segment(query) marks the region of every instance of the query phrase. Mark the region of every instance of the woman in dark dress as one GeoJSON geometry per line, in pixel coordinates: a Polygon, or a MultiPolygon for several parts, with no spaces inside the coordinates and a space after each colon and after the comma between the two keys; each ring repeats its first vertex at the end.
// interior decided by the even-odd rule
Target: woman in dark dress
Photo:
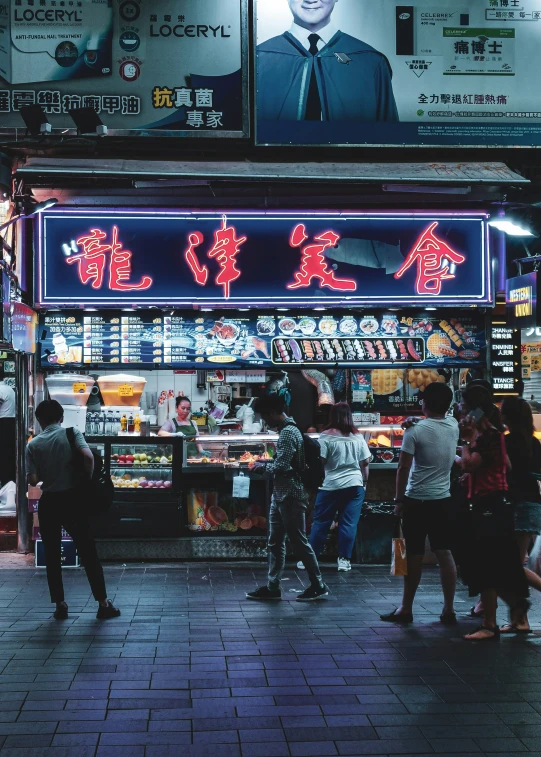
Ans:
{"type": "MultiPolygon", "coordinates": [[[[534,429],[532,413],[529,403],[518,397],[511,397],[504,400],[502,407],[502,418],[510,433],[505,437],[507,453],[511,466],[508,474],[509,498],[514,508],[515,534],[519,547],[521,562],[525,565],[531,543],[541,532],[541,496],[538,483],[531,473],[541,473],[541,444],[534,435],[534,429]]],[[[530,633],[530,628],[527,615],[521,617],[500,629],[500,633],[530,633]]],[[[525,568],[526,578],[529,586],[541,591],[541,578],[534,572],[525,568]]]]}
{"type": "Polygon", "coordinates": [[[470,596],[481,594],[484,611],[484,623],[472,633],[465,636],[465,640],[480,641],[497,640],[500,635],[496,620],[497,596],[501,597],[509,606],[511,611],[511,624],[516,624],[527,610],[529,606],[527,599],[529,592],[514,533],[513,508],[506,502],[508,462],[504,434],[493,425],[494,406],[485,392],[471,396],[465,393],[464,401],[469,411],[468,416],[461,422],[461,437],[464,442],[461,455],[457,461],[463,471],[470,474],[469,493],[472,506],[469,542],[463,573],[463,577],[468,586],[470,596]]]}

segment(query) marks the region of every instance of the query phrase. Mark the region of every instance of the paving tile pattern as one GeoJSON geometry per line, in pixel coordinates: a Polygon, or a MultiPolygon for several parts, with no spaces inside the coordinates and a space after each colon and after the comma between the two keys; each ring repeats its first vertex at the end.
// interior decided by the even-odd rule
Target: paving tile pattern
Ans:
{"type": "MultiPolygon", "coordinates": [[[[504,638],[500,643],[468,644],[460,638],[475,623],[465,616],[471,603],[462,589],[458,596],[459,626],[449,629],[437,622],[442,608],[436,569],[427,569],[418,597],[414,624],[407,628],[381,623],[379,613],[397,605],[401,580],[390,577],[387,568],[363,567],[341,575],[331,565],[324,570],[331,590],[328,601],[302,605],[294,601],[307,577],[291,567],[283,584],[284,601],[267,605],[246,601],[243,594],[265,581],[263,564],[195,564],[106,567],[109,594],[123,611],[120,619],[100,623],[82,571],[65,571],[70,618],[62,623],[52,619],[44,573],[29,567],[4,567],[0,556],[0,757],[305,757],[428,755],[471,757],[524,754],[541,757],[541,631],[527,638],[504,638]]],[[[534,596],[532,627],[541,629],[541,602],[534,596]]]]}

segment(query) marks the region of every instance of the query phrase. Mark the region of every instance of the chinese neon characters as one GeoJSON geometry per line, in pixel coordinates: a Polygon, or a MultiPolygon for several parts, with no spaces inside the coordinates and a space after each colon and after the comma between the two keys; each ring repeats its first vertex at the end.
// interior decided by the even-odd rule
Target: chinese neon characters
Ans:
{"type": "MultiPolygon", "coordinates": [[[[300,268],[294,273],[295,283],[287,284],[287,289],[291,290],[309,286],[314,279],[319,280],[319,288],[326,287],[340,291],[355,291],[357,287],[356,281],[351,279],[337,279],[334,271],[329,269],[323,253],[327,249],[335,246],[341,237],[333,231],[327,231],[315,237],[315,243],[309,244],[303,247],[302,251],[300,268]]],[[[298,224],[293,230],[290,237],[290,247],[300,247],[308,239],[305,224],[298,224]]]]}
{"type": "MultiPolygon", "coordinates": [[[[247,237],[236,238],[236,228],[227,226],[227,219],[225,214],[222,218],[222,227],[214,232],[214,244],[207,254],[209,258],[215,258],[219,264],[220,270],[215,279],[216,284],[223,287],[223,295],[225,299],[229,299],[231,283],[235,281],[241,276],[241,272],[237,267],[237,262],[236,258],[247,237]]],[[[200,231],[189,234],[189,246],[185,254],[185,259],[188,264],[196,282],[201,286],[205,286],[207,282],[209,271],[206,265],[201,266],[194,250],[205,240],[200,231]]]]}
{"type": "Polygon", "coordinates": [[[105,274],[108,265],[109,271],[108,289],[115,291],[123,291],[146,290],[152,286],[153,280],[148,276],[143,276],[140,282],[136,284],[130,282],[132,252],[124,249],[122,243],[118,239],[118,227],[114,225],[112,231],[111,244],[102,244],[107,237],[106,233],[100,229],[94,228],[86,235],[79,237],[76,241],[77,246],[81,247],[83,252],[69,257],[66,261],[69,265],[77,264],[79,278],[84,285],[91,283],[92,289],[101,289],[104,282],[105,274]]]}
{"type": "Polygon", "coordinates": [[[433,222],[422,234],[400,268],[394,275],[395,279],[399,279],[413,264],[417,263],[416,291],[417,295],[430,295],[437,296],[441,294],[442,281],[456,278],[452,271],[451,264],[458,265],[466,260],[465,256],[455,251],[445,242],[437,237],[434,232],[439,222],[433,222]]]}

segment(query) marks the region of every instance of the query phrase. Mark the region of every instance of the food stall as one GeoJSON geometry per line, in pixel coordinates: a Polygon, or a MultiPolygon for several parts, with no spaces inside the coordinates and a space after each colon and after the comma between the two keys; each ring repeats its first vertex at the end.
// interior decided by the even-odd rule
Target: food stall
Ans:
{"type": "Polygon", "coordinates": [[[264,429],[251,407],[253,398],[275,391],[285,396],[301,430],[317,434],[326,426],[329,404],[347,399],[374,456],[366,503],[390,502],[402,438],[400,423],[405,416],[419,412],[422,390],[433,381],[449,383],[456,391],[471,378],[487,374],[487,308],[492,301],[487,229],[484,214],[269,214],[175,214],[138,211],[131,214],[54,210],[41,215],[39,240],[40,370],[48,379],[76,373],[65,380],[74,394],[88,392],[88,376],[93,381],[84,415],[78,422],[92,444],[99,445],[116,488],[113,511],[99,527],[101,554],[116,559],[264,556],[271,480],[249,470],[250,461],[275,456],[277,436],[264,429]],[[181,438],[156,436],[164,422],[175,417],[177,398],[189,397],[200,436],[198,454],[189,454],[181,438]],[[99,258],[97,273],[87,240],[99,233],[101,239],[130,237],[130,265],[115,285],[112,256],[99,258]],[[205,238],[214,239],[221,262],[216,264],[213,246],[206,255],[198,249],[205,238]],[[435,268],[423,269],[422,255],[437,248],[435,268]],[[169,244],[179,238],[186,242],[183,256],[169,244]],[[271,270],[261,268],[267,252],[276,258],[271,270]],[[162,257],[145,252],[159,238],[162,257]],[[109,268],[109,284],[99,277],[101,265],[109,268]],[[178,267],[165,266],[165,260],[179,260],[178,267]]]}

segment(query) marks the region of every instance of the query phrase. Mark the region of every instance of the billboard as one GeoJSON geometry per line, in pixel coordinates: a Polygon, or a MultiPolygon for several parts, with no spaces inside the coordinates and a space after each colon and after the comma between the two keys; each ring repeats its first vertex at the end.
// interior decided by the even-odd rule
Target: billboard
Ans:
{"type": "MultiPolygon", "coordinates": [[[[460,309],[438,314],[425,313],[362,311],[349,312],[311,311],[280,313],[260,311],[249,313],[235,311],[211,313],[152,309],[143,311],[109,310],[92,311],[66,310],[41,313],[39,326],[41,363],[44,368],[83,367],[81,366],[176,368],[214,368],[218,365],[243,369],[333,365],[383,367],[403,374],[405,366],[418,366],[409,374],[416,389],[439,368],[458,367],[466,368],[486,363],[485,319],[479,312],[463,313],[460,309]],[[419,366],[433,368],[423,374],[419,366]]],[[[400,387],[393,384],[387,388],[394,391],[400,387]]]]}
{"type": "Polygon", "coordinates": [[[508,317],[511,324],[519,329],[523,329],[536,326],[541,319],[539,309],[541,302],[538,296],[538,272],[532,272],[530,273],[508,279],[506,283],[506,304],[508,317]]]}
{"type": "Polygon", "coordinates": [[[157,3],[145,0],[0,0],[0,129],[25,128],[19,110],[25,105],[40,105],[55,130],[75,129],[68,110],[80,107],[93,107],[112,134],[168,136],[222,136],[241,137],[249,134],[247,76],[247,0],[184,0],[181,4],[168,0],[157,3]]]}
{"type": "Polygon", "coordinates": [[[541,111],[535,89],[531,87],[532,74],[541,64],[541,6],[534,0],[414,0],[410,3],[385,0],[256,0],[256,139],[258,144],[377,145],[411,146],[541,145],[541,111]]]}
{"type": "Polygon", "coordinates": [[[199,305],[273,307],[283,305],[369,305],[373,307],[396,305],[486,305],[492,303],[492,282],[486,217],[483,213],[467,212],[444,213],[280,212],[227,211],[185,212],[170,210],[77,210],[56,208],[39,215],[37,244],[38,256],[35,300],[38,307],[81,305],[173,305],[191,307],[199,305]]]}

